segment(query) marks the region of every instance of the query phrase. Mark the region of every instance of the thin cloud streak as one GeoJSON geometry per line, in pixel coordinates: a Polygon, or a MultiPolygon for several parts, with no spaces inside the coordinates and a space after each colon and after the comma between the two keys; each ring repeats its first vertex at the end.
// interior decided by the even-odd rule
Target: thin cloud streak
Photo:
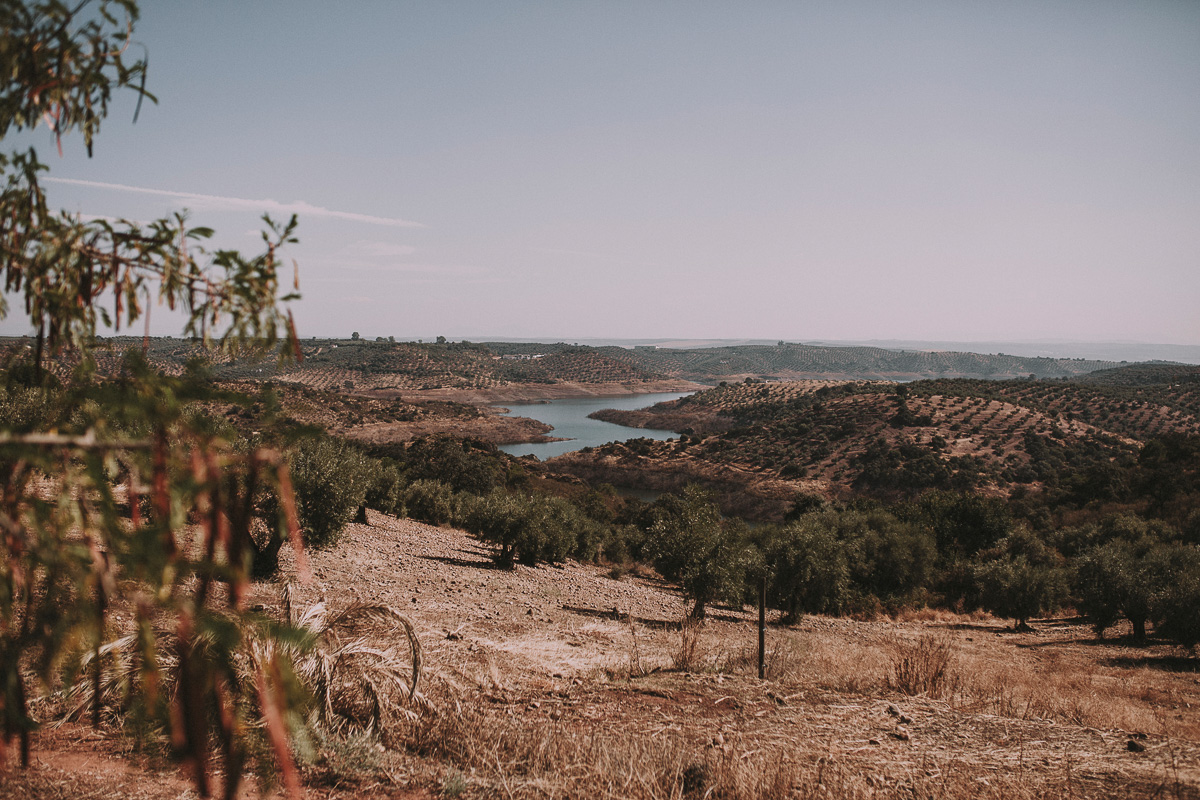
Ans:
{"type": "Polygon", "coordinates": [[[328,280],[343,280],[348,277],[341,274],[342,270],[372,273],[362,277],[373,279],[380,276],[400,274],[423,275],[456,280],[464,277],[486,275],[491,273],[489,269],[473,266],[424,263],[396,263],[382,264],[375,262],[357,260],[317,258],[305,261],[304,267],[327,271],[331,270],[335,273],[327,276],[328,280]]]}
{"type": "Polygon", "coordinates": [[[71,185],[168,197],[190,202],[209,208],[241,209],[330,218],[391,227],[426,228],[423,223],[401,219],[338,211],[317,206],[301,201],[286,203],[269,199],[257,200],[139,187],[121,184],[67,178],[45,177],[44,181],[71,185]]]}

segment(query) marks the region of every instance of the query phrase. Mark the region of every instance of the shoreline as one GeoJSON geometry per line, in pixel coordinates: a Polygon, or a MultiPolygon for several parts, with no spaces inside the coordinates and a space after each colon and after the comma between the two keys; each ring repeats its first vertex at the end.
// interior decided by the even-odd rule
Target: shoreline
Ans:
{"type": "Polygon", "coordinates": [[[686,380],[668,379],[657,381],[595,384],[581,383],[535,384],[512,384],[484,389],[447,388],[420,390],[379,389],[355,392],[360,395],[382,399],[398,399],[408,403],[435,400],[450,401],[480,406],[491,406],[499,403],[510,402],[516,404],[535,403],[539,401],[596,397],[596,398],[646,394],[697,391],[712,387],[686,380]]]}

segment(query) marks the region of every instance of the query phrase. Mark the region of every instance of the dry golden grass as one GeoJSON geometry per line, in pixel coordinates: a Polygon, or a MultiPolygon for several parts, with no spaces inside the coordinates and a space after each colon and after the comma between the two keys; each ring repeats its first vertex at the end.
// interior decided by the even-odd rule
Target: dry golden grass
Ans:
{"type": "MultiPolygon", "coordinates": [[[[1073,620],[1035,622],[1036,634],[1012,634],[1003,620],[920,610],[866,622],[817,617],[767,629],[767,681],[759,681],[753,614],[716,608],[703,626],[680,626],[686,606],[669,587],[652,578],[609,579],[603,568],[578,565],[497,571],[475,541],[458,532],[379,517],[373,526],[353,525],[344,546],[311,554],[320,585],[304,588],[298,604],[322,597],[334,608],[353,607],[355,599],[404,610],[422,641],[425,669],[420,689],[430,704],[336,732],[328,732],[304,773],[319,797],[606,798],[904,798],[1200,797],[1200,686],[1196,660],[1162,644],[1135,649],[1120,639],[1097,643],[1084,623],[1073,620]]],[[[68,775],[32,774],[0,781],[0,797],[39,797],[25,779],[68,781],[68,775]]],[[[137,796],[136,770],[122,788],[105,793],[114,800],[137,796]]]]}

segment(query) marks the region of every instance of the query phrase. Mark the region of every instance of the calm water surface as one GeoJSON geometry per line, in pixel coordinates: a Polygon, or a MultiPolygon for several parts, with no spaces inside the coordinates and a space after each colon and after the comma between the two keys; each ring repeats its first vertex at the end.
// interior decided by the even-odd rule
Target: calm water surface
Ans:
{"type": "Polygon", "coordinates": [[[523,404],[503,404],[509,410],[505,415],[532,418],[553,426],[554,430],[546,435],[567,438],[567,441],[543,443],[525,443],[499,446],[501,450],[515,456],[532,454],[543,460],[588,446],[596,446],[611,442],[641,437],[662,440],[676,436],[672,431],[631,428],[588,418],[588,414],[601,409],[610,408],[626,410],[645,408],[659,402],[676,399],[693,393],[681,392],[554,400],[545,403],[523,404]]]}

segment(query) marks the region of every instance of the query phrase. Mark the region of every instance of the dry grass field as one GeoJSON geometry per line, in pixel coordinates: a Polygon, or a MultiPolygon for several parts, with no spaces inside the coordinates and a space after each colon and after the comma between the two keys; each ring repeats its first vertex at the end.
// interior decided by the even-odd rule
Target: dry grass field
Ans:
{"type": "MultiPolygon", "coordinates": [[[[1200,797],[1200,661],[1177,648],[1158,644],[1135,648],[1119,636],[1100,643],[1078,619],[1037,620],[1034,633],[1011,633],[1006,620],[935,612],[864,621],[807,616],[794,626],[768,626],[766,681],[757,679],[755,623],[750,610],[716,609],[704,626],[680,625],[686,607],[675,590],[652,575],[613,577],[602,567],[574,564],[497,570],[481,545],[467,534],[371,513],[368,525],[352,525],[337,548],[310,553],[314,579],[294,589],[301,605],[324,600],[332,610],[360,601],[388,604],[412,618],[424,647],[423,705],[381,736],[329,740],[304,767],[308,797],[493,798],[871,798],[1200,797]]],[[[73,723],[38,733],[31,770],[10,770],[0,783],[0,798],[157,798],[190,796],[193,791],[165,759],[145,756],[128,761],[130,743],[114,728],[97,732],[73,723]]],[[[260,584],[256,602],[279,604],[279,585],[260,584]]]]}

